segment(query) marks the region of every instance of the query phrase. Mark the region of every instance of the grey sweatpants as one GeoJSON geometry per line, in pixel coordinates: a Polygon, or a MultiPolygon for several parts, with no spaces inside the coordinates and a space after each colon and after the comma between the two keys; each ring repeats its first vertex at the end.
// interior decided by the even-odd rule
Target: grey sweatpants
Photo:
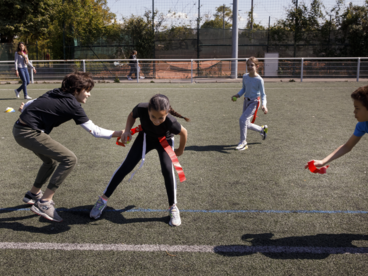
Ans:
{"type": "Polygon", "coordinates": [[[39,170],[36,178],[34,184],[35,187],[40,188],[45,184],[50,177],[52,175],[47,188],[55,191],[70,173],[77,162],[77,158],[74,153],[59,143],[52,139],[49,135],[25,126],[20,125],[16,123],[13,128],[13,134],[16,141],[19,145],[34,152],[43,162],[39,170]]]}
{"type": "Polygon", "coordinates": [[[261,132],[262,128],[256,124],[252,124],[251,121],[250,121],[256,110],[259,100],[256,98],[251,100],[251,99],[246,98],[244,99],[243,108],[243,112],[240,118],[239,117],[240,133],[240,142],[242,142],[246,141],[247,133],[247,129],[250,129],[254,131],[261,132]]]}

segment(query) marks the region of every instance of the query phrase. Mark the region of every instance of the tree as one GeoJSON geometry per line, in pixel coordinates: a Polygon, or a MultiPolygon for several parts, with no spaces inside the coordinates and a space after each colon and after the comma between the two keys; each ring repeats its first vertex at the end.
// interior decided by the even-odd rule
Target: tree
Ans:
{"type": "Polygon", "coordinates": [[[48,35],[48,28],[56,11],[56,4],[54,0],[35,0],[31,1],[17,0],[2,0],[0,11],[0,42],[13,42],[16,35],[17,36],[21,36],[27,40],[32,39],[36,40],[48,35]]]}
{"type": "Polygon", "coordinates": [[[271,40],[274,42],[286,43],[284,42],[294,43],[294,55],[295,53],[295,48],[297,43],[302,41],[307,44],[313,41],[320,41],[321,37],[321,32],[320,34],[321,27],[320,23],[325,19],[325,15],[322,11],[323,5],[320,0],[313,0],[309,7],[303,2],[296,6],[296,0],[293,0],[293,5],[288,7],[286,10],[286,18],[278,20],[270,29],[271,40]]]}
{"type": "MultiPolygon", "coordinates": [[[[65,34],[65,45],[69,46],[72,45],[79,44],[83,46],[90,46],[110,32],[115,21],[115,14],[111,13],[107,5],[107,0],[80,0],[76,1],[70,0],[53,0],[58,2],[55,16],[53,21],[49,28],[49,43],[51,44],[54,58],[63,58],[63,37],[65,34]]],[[[73,58],[73,47],[71,47],[71,52],[68,56],[73,58]]]]}
{"type": "Polygon", "coordinates": [[[340,21],[340,29],[343,34],[342,42],[345,46],[342,51],[342,54],[349,56],[368,56],[368,1],[366,1],[364,6],[358,6],[350,4],[345,11],[341,14],[340,21]]]}
{"type": "Polygon", "coordinates": [[[232,22],[232,12],[231,8],[226,6],[227,5],[221,5],[223,6],[216,7],[216,12],[214,15],[214,19],[210,20],[209,18],[213,17],[209,15],[207,20],[202,24],[201,28],[209,28],[230,29],[233,25],[229,22],[232,22]]]}
{"type": "Polygon", "coordinates": [[[208,28],[229,29],[232,27],[232,24],[231,24],[226,21],[225,22],[221,19],[220,18],[216,18],[212,20],[208,20],[204,22],[201,26],[201,28],[208,28]]]}
{"type": "Polygon", "coordinates": [[[146,12],[144,17],[132,15],[130,18],[123,18],[124,23],[122,24],[121,29],[122,33],[126,36],[128,40],[126,44],[134,45],[134,49],[138,51],[140,57],[148,58],[152,57],[154,46],[154,32],[152,26],[152,20],[150,14],[150,12],[146,12]]]}

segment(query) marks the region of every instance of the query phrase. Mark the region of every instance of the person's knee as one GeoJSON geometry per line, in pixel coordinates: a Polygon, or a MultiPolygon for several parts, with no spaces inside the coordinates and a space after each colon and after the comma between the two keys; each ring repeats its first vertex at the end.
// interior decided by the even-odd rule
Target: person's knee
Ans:
{"type": "Polygon", "coordinates": [[[250,120],[246,118],[247,119],[245,119],[241,117],[239,120],[240,123],[244,125],[249,125],[250,120]]]}
{"type": "Polygon", "coordinates": [[[161,166],[161,171],[163,176],[166,177],[170,176],[172,172],[172,165],[170,164],[166,164],[161,166]]]}
{"type": "Polygon", "coordinates": [[[70,154],[66,156],[65,157],[64,162],[67,166],[72,167],[74,167],[77,163],[77,158],[75,154],[73,153],[70,154]]]}

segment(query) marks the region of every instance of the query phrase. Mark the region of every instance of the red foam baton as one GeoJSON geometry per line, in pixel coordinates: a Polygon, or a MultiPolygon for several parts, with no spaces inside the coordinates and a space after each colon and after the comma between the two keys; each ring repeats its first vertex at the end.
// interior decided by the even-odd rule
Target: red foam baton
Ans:
{"type": "Polygon", "coordinates": [[[172,148],[168,143],[165,136],[160,138],[159,137],[159,141],[162,146],[169,156],[178,174],[180,182],[182,182],[186,180],[186,178],[183,170],[181,165],[180,164],[176,155],[172,148]]]}
{"type": "Polygon", "coordinates": [[[329,165],[321,167],[322,168],[317,168],[314,164],[315,161],[313,160],[308,162],[308,169],[313,173],[325,174],[327,169],[329,166],[329,165]]]}
{"type": "MultiPolygon", "coordinates": [[[[135,128],[133,128],[130,130],[130,134],[133,135],[136,133],[140,132],[141,130],[142,132],[142,128],[141,125],[139,125],[135,128]]],[[[118,145],[125,147],[125,143],[119,141],[120,139],[120,137],[118,137],[116,143],[118,145]]],[[[128,139],[127,142],[129,142],[129,137],[126,139],[128,139]]]]}

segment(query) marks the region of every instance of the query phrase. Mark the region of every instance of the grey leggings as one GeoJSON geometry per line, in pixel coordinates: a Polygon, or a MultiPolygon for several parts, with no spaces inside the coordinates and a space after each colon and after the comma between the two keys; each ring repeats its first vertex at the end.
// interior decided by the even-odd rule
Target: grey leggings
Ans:
{"type": "Polygon", "coordinates": [[[16,141],[19,145],[34,152],[43,162],[39,170],[36,178],[34,184],[35,187],[40,188],[45,184],[50,177],[52,175],[47,188],[54,191],[58,188],[72,170],[77,162],[77,158],[74,153],[59,143],[52,139],[49,135],[37,130],[16,123],[13,128],[13,134],[16,141]]]}
{"type": "Polygon", "coordinates": [[[250,129],[254,131],[261,132],[262,130],[263,129],[259,126],[255,124],[251,123],[250,119],[251,119],[255,112],[259,101],[257,98],[250,100],[252,99],[245,98],[243,106],[243,112],[240,118],[239,117],[240,135],[240,142],[242,142],[246,141],[247,135],[247,129],[250,129]]]}

